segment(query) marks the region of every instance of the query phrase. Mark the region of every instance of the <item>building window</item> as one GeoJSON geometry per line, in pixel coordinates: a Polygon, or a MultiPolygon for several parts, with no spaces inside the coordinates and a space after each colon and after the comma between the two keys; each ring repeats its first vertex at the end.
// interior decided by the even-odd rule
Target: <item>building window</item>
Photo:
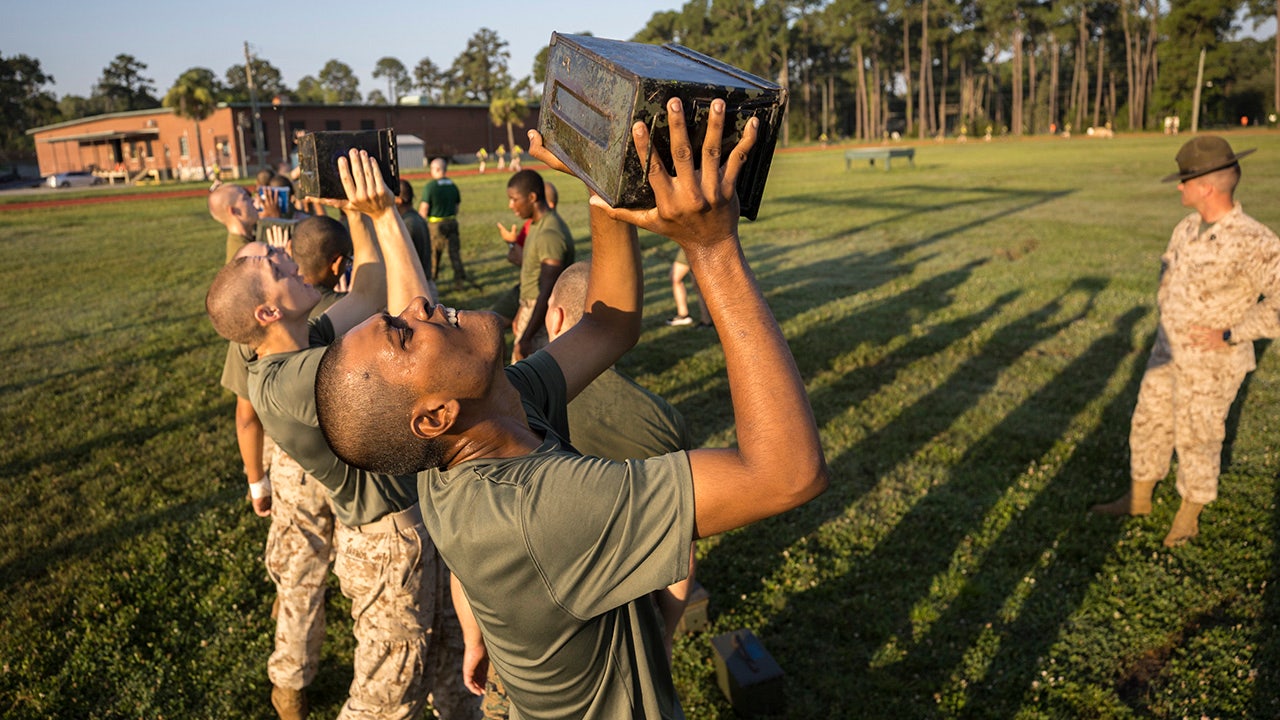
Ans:
{"type": "Polygon", "coordinates": [[[365,131],[370,130],[376,129],[375,121],[371,119],[362,119],[360,122],[360,129],[365,131]]]}
{"type": "Polygon", "coordinates": [[[179,146],[180,156],[187,159],[190,155],[189,148],[189,138],[185,135],[179,136],[179,146]]]}
{"type": "Polygon", "coordinates": [[[341,131],[341,120],[325,120],[325,131],[341,131]]]}

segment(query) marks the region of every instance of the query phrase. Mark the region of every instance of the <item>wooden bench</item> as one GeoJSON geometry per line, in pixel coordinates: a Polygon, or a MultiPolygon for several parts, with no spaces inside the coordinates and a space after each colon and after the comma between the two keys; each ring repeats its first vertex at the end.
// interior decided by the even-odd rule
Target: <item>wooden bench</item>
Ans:
{"type": "Polygon", "coordinates": [[[852,149],[845,152],[846,170],[851,169],[854,160],[868,160],[871,166],[875,166],[876,160],[883,160],[884,168],[887,173],[891,168],[891,159],[895,157],[906,157],[913,168],[915,149],[908,147],[893,148],[883,147],[881,148],[870,148],[852,149]]]}

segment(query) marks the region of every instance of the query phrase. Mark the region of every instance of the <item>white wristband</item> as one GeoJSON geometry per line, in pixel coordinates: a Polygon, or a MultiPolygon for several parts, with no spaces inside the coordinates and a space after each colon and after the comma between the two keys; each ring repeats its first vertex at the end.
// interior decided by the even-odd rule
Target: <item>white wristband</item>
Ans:
{"type": "Polygon", "coordinates": [[[269,475],[264,475],[260,481],[248,484],[250,492],[251,498],[255,500],[271,495],[271,484],[269,475]]]}

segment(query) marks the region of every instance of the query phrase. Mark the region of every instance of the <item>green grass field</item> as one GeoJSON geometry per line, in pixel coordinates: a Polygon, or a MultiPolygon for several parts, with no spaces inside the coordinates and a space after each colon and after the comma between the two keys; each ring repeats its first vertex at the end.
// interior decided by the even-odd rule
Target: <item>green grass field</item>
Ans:
{"type": "MultiPolygon", "coordinates": [[[[710,636],[741,627],[753,629],[784,669],[790,718],[1272,718],[1280,716],[1280,601],[1277,597],[1277,412],[1280,408],[1280,362],[1264,349],[1230,419],[1221,499],[1205,511],[1197,541],[1172,551],[1160,545],[1179,501],[1171,481],[1160,484],[1150,517],[1122,520],[1093,517],[1085,509],[1127,487],[1127,425],[1156,322],[1155,291],[1160,254],[1183,210],[1174,186],[1161,183],[1184,136],[919,145],[915,167],[846,170],[841,149],[778,154],[759,220],[742,226],[743,244],[805,376],[833,475],[830,491],[802,509],[699,544],[699,576],[711,595],[712,631],[682,638],[676,648],[676,682],[691,720],[734,717],[715,684],[710,636]]],[[[0,387],[0,604],[0,715],[13,718],[268,718],[271,588],[260,561],[268,524],[248,511],[232,425],[232,396],[217,385],[225,348],[203,315],[203,292],[223,258],[223,232],[208,217],[202,200],[188,198],[0,212],[0,349],[7,361],[0,387]]],[[[722,356],[711,332],[662,324],[674,311],[666,275],[674,245],[645,236],[646,311],[643,336],[620,367],[679,406],[701,444],[720,447],[734,440],[722,356]]],[[[444,296],[457,307],[485,307],[516,280],[493,224],[513,221],[504,203],[505,174],[461,177],[464,254],[484,290],[444,296]]],[[[1280,228],[1280,134],[1231,135],[1237,150],[1254,146],[1239,195],[1247,212],[1280,228]]],[[[333,581],[324,665],[311,692],[315,718],[333,718],[345,697],[351,648],[349,608],[333,581]]],[[[585,190],[561,176],[562,212],[580,238],[586,232],[585,190]]]]}

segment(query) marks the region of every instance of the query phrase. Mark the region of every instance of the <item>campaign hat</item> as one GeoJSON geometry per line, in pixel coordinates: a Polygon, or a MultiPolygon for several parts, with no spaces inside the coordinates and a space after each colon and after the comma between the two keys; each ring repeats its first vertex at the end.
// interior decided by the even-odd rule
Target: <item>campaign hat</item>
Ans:
{"type": "Polygon", "coordinates": [[[1228,142],[1220,137],[1212,135],[1200,135],[1185,143],[1176,155],[1179,171],[1163,178],[1162,182],[1181,182],[1235,165],[1239,159],[1253,153],[1256,149],[1249,149],[1237,154],[1233,152],[1228,142]]]}

